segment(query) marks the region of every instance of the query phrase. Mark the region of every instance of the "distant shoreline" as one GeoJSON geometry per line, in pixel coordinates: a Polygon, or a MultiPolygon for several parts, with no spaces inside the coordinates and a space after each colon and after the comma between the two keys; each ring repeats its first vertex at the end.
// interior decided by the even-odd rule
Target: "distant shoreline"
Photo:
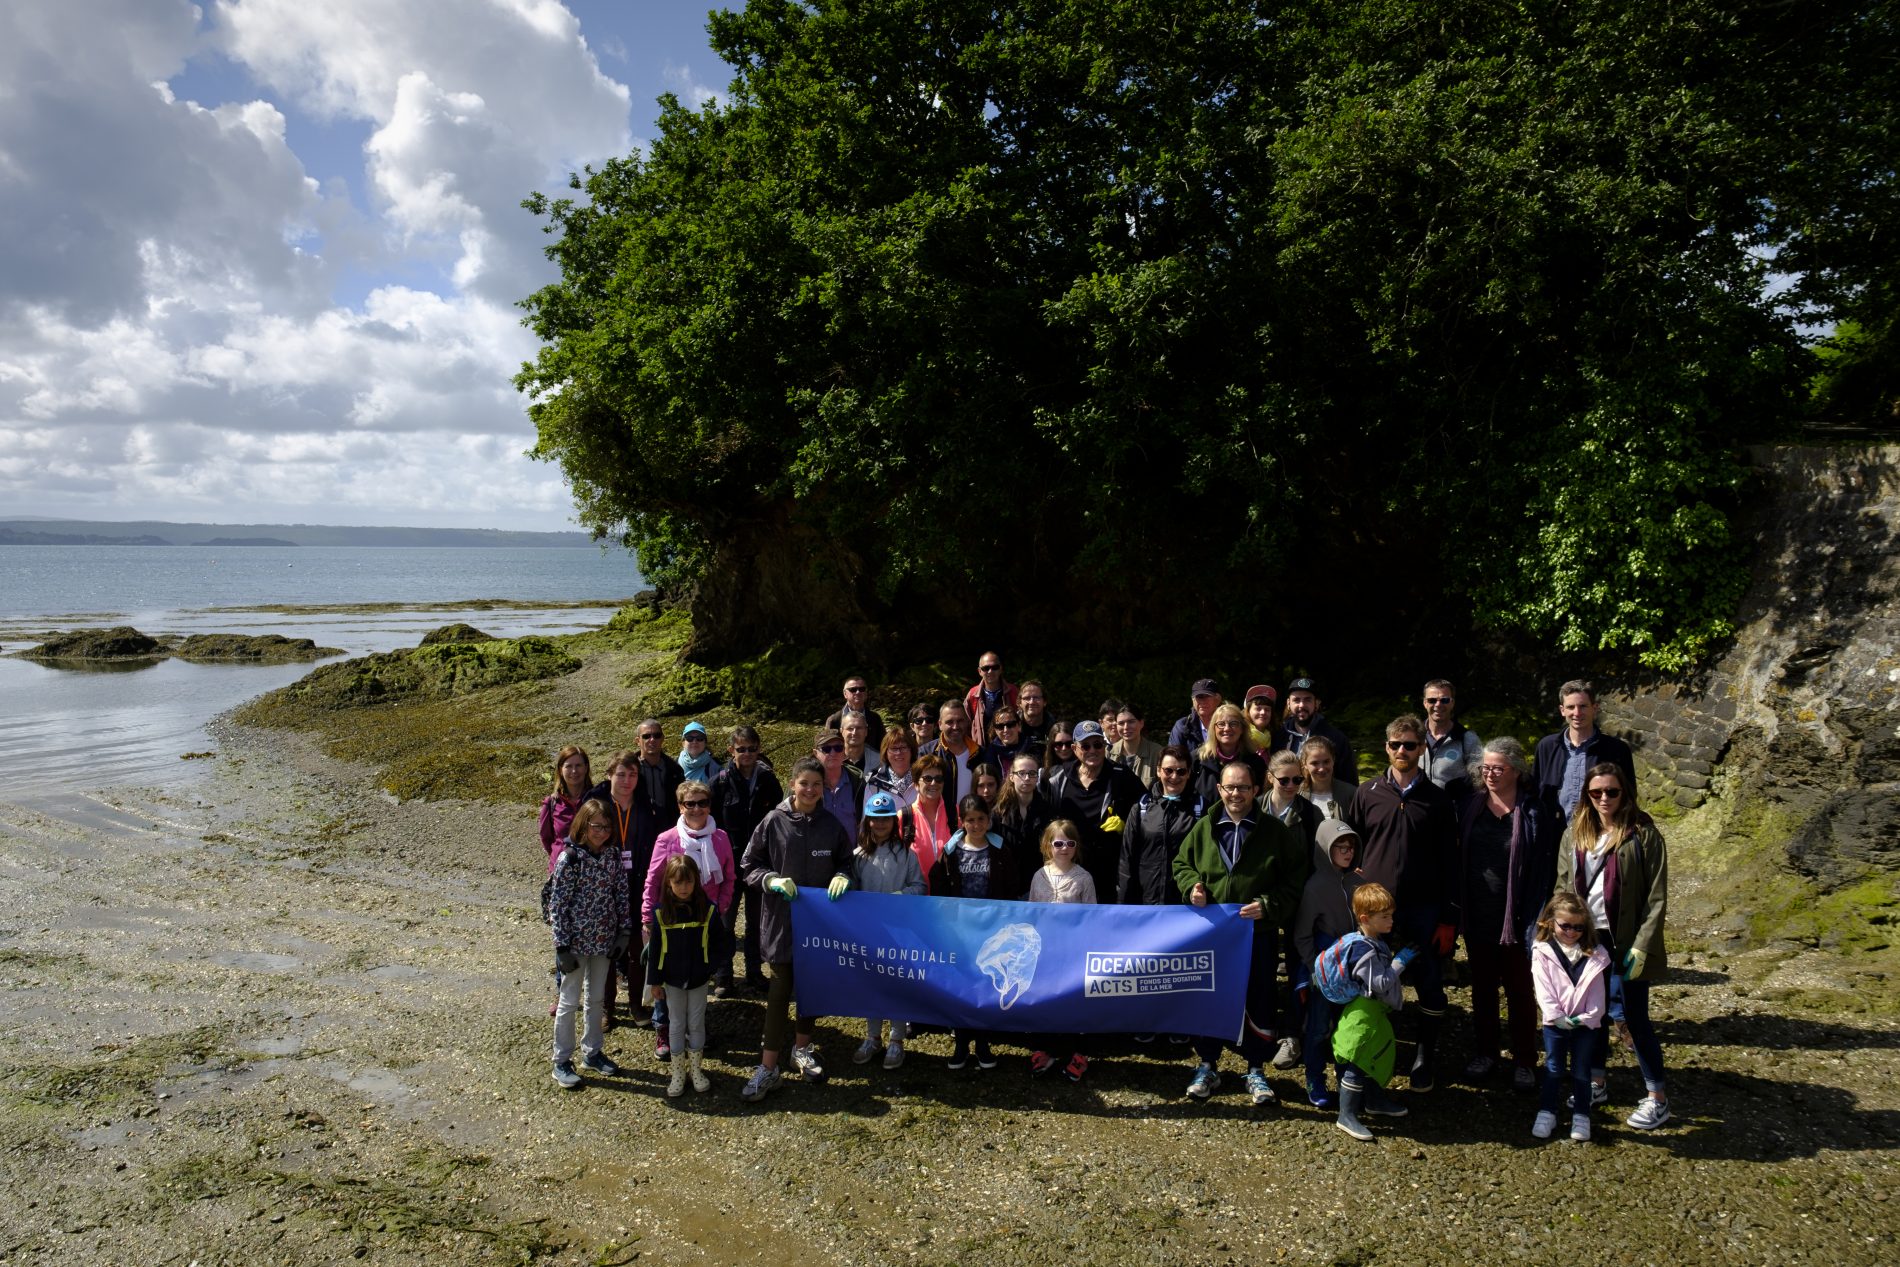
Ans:
{"type": "Polygon", "coordinates": [[[173,546],[264,547],[354,547],[573,548],[597,544],[586,532],[539,532],[486,529],[280,524],[217,524],[153,521],[15,520],[0,520],[0,545],[173,546]]]}

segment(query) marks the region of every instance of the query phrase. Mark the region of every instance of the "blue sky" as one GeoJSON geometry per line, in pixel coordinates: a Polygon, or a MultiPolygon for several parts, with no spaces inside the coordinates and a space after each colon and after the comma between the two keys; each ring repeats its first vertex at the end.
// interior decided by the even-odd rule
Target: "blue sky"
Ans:
{"type": "Polygon", "coordinates": [[[534,348],[513,302],[550,277],[538,224],[516,205],[532,189],[555,190],[574,166],[625,152],[653,134],[659,95],[670,90],[692,104],[726,89],[727,70],[706,47],[704,0],[202,0],[83,0],[80,4],[0,6],[0,72],[11,93],[0,106],[0,368],[0,514],[462,525],[553,529],[571,525],[571,506],[557,469],[524,458],[533,434],[509,379],[534,348]]]}

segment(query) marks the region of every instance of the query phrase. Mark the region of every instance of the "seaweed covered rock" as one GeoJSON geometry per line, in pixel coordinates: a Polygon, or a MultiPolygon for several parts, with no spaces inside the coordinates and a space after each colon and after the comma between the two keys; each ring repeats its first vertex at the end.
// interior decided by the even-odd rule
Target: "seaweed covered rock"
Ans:
{"type": "Polygon", "coordinates": [[[24,657],[45,660],[81,660],[151,658],[161,657],[167,652],[159,641],[129,626],[119,626],[113,628],[80,630],[56,636],[23,653],[24,657]]]}
{"type": "Polygon", "coordinates": [[[177,658],[200,663],[253,663],[268,664],[305,662],[342,654],[339,649],[318,646],[309,638],[292,639],[278,634],[254,635],[216,633],[189,635],[171,649],[177,658]]]}
{"type": "Polygon", "coordinates": [[[373,654],[318,668],[297,683],[266,695],[260,703],[290,704],[317,709],[341,709],[398,701],[447,698],[490,687],[560,676],[580,668],[580,661],[543,636],[514,639],[436,644],[408,650],[373,654]]]}
{"type": "Polygon", "coordinates": [[[498,640],[494,636],[464,622],[457,622],[437,628],[424,635],[419,644],[424,647],[449,643],[489,642],[498,640]]]}

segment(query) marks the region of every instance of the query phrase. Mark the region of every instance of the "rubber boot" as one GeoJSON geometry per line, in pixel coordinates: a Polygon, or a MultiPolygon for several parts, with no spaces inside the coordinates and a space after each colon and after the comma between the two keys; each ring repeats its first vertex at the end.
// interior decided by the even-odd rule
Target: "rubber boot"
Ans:
{"type": "Polygon", "coordinates": [[[1338,1091],[1339,1106],[1336,1124],[1343,1131],[1357,1140],[1370,1142],[1374,1137],[1372,1131],[1358,1117],[1366,1095],[1366,1089],[1342,1081],[1338,1091]]]}
{"type": "Polygon", "coordinates": [[[702,1051],[691,1051],[688,1060],[690,1081],[696,1093],[704,1093],[710,1090],[711,1082],[708,1076],[702,1070],[702,1051]]]}
{"type": "Polygon", "coordinates": [[[678,1097],[683,1094],[687,1083],[688,1074],[686,1063],[677,1061],[672,1064],[670,1077],[666,1091],[668,1097],[678,1097]]]}
{"type": "Polygon", "coordinates": [[[1409,1088],[1416,1092],[1429,1092],[1435,1088],[1435,1069],[1436,1049],[1442,1018],[1421,1013],[1417,1021],[1415,1058],[1409,1074],[1409,1088]]]}
{"type": "Polygon", "coordinates": [[[1369,1116],[1404,1117],[1408,1115],[1409,1108],[1389,1095],[1378,1085],[1371,1085],[1364,1090],[1363,1112],[1369,1116]]]}

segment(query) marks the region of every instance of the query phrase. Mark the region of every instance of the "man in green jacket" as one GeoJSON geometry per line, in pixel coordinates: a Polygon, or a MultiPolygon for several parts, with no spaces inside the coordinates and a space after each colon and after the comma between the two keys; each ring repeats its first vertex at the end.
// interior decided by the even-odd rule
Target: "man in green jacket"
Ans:
{"type": "MultiPolygon", "coordinates": [[[[1263,1068],[1274,1050],[1275,989],[1277,930],[1292,924],[1306,876],[1307,858],[1302,836],[1271,815],[1259,813],[1254,801],[1259,791],[1249,766],[1236,761],[1222,768],[1218,788],[1221,805],[1195,823],[1179,848],[1172,867],[1179,890],[1192,905],[1239,904],[1236,917],[1255,921],[1242,1031],[1237,1046],[1247,1066],[1245,1084],[1256,1107],[1276,1100],[1263,1068]]],[[[1217,1037],[1197,1037],[1194,1044],[1199,1063],[1186,1092],[1191,1098],[1208,1099],[1219,1086],[1218,1059],[1228,1040],[1217,1037]]]]}

